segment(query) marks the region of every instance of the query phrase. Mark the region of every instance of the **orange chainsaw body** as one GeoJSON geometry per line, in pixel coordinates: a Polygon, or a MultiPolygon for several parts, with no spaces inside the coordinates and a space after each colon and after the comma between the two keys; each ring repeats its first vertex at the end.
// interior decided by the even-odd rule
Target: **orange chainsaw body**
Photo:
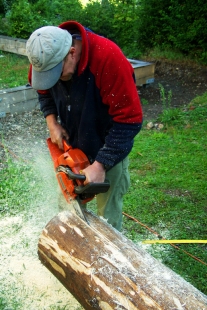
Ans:
{"type": "MultiPolygon", "coordinates": [[[[57,179],[63,194],[66,200],[70,203],[71,199],[75,199],[78,195],[75,192],[75,187],[79,185],[83,185],[85,181],[81,180],[74,180],[69,178],[68,175],[61,171],[58,171],[58,167],[62,166],[70,169],[74,174],[80,174],[80,171],[84,169],[90,165],[90,163],[87,157],[80,149],[74,148],[67,144],[67,142],[63,140],[63,144],[64,150],[60,150],[56,144],[52,143],[51,139],[49,137],[47,140],[48,147],[50,151],[51,156],[53,160],[57,179]]],[[[93,199],[95,195],[93,195],[89,198],[81,200],[83,204],[93,199]]]]}

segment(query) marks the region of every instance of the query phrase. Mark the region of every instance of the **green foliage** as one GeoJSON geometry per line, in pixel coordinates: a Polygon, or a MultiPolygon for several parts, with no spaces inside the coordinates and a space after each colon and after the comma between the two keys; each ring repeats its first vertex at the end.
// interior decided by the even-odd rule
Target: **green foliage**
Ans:
{"type": "Polygon", "coordinates": [[[154,0],[143,0],[140,6],[140,10],[139,12],[140,18],[138,24],[139,33],[138,34],[139,45],[144,49],[154,47],[156,43],[157,45],[162,44],[162,38],[159,39],[161,39],[159,43],[158,44],[155,40],[156,35],[157,36],[157,40],[160,33],[164,30],[162,26],[162,21],[164,12],[167,12],[164,14],[167,14],[168,9],[169,5],[169,1],[162,0],[158,1],[154,0]]]}
{"type": "Polygon", "coordinates": [[[106,0],[102,2],[98,1],[89,1],[86,5],[84,9],[82,19],[83,17],[83,24],[90,29],[98,34],[111,39],[115,41],[115,36],[113,30],[113,24],[114,10],[115,8],[113,4],[112,4],[107,0],[106,0]]]}
{"type": "Polygon", "coordinates": [[[108,38],[112,40],[120,46],[125,54],[130,58],[136,58],[140,57],[140,53],[136,37],[137,37],[137,21],[139,17],[138,12],[137,0],[120,1],[118,0],[106,0],[102,1],[89,1],[86,5],[83,11],[82,19],[82,23],[89,28],[95,32],[108,38]]]}
{"type": "Polygon", "coordinates": [[[56,1],[58,0],[52,1],[49,6],[47,0],[37,0],[33,6],[33,11],[37,13],[38,16],[41,23],[41,25],[39,24],[37,28],[47,25],[56,25],[56,26],[65,21],[69,20],[73,20],[80,21],[80,19],[82,12],[82,5],[80,1],[78,0],[70,0],[56,1]]]}
{"type": "Polygon", "coordinates": [[[181,62],[186,62],[192,60],[188,54],[188,56],[183,54],[182,52],[177,50],[178,49],[174,49],[167,47],[166,46],[164,50],[162,46],[157,46],[147,52],[148,60],[149,58],[153,59],[166,60],[171,60],[181,62]]]}
{"type": "Polygon", "coordinates": [[[33,13],[32,8],[30,4],[27,0],[19,0],[18,2],[14,2],[12,6],[11,11],[7,14],[8,24],[8,35],[14,37],[19,38],[23,38],[27,39],[32,31],[36,28],[37,18],[33,13]]]}
{"type": "Polygon", "coordinates": [[[176,123],[176,122],[180,123],[184,115],[183,115],[182,111],[178,108],[166,108],[168,109],[164,109],[163,112],[158,118],[159,121],[164,124],[168,124],[168,126],[172,122],[176,123]]]}
{"type": "Polygon", "coordinates": [[[130,58],[136,58],[140,57],[140,53],[137,40],[138,32],[137,24],[139,19],[139,8],[137,0],[130,0],[120,1],[114,0],[115,8],[113,29],[116,37],[116,41],[119,46],[121,46],[125,54],[130,58]]]}
{"type": "Polygon", "coordinates": [[[10,36],[27,39],[34,30],[40,27],[48,25],[58,25],[64,21],[72,19],[79,21],[81,14],[82,6],[79,0],[61,1],[52,1],[49,6],[47,0],[39,0],[32,3],[26,0],[20,0],[12,4],[11,10],[7,13],[6,17],[8,26],[7,33],[10,36]]]}
{"type": "Polygon", "coordinates": [[[147,100],[143,98],[141,100],[141,104],[144,105],[148,105],[149,104],[148,100],[147,100]]]}
{"type": "Polygon", "coordinates": [[[0,0],[0,14],[2,13],[6,14],[11,8],[12,4],[14,1],[15,0],[0,0]]]}
{"type": "Polygon", "coordinates": [[[6,12],[5,11],[3,0],[0,0],[0,19],[2,15],[2,18],[4,16],[6,12]]]}
{"type": "Polygon", "coordinates": [[[71,20],[75,20],[79,22],[80,22],[81,18],[82,10],[82,5],[80,1],[78,0],[66,0],[60,1],[62,2],[56,0],[55,3],[54,11],[50,11],[55,13],[56,15],[57,24],[59,24],[59,21],[63,22],[64,21],[71,20]]]}
{"type": "Polygon", "coordinates": [[[0,309],[5,309],[7,305],[7,303],[4,297],[2,296],[0,296],[0,309]]]}
{"type": "Polygon", "coordinates": [[[172,48],[181,52],[194,58],[198,58],[207,64],[207,56],[206,52],[207,48],[207,44],[205,39],[207,35],[207,7],[202,0],[187,0],[183,1],[179,0],[163,0],[159,1],[151,0],[143,0],[140,9],[139,33],[138,37],[142,48],[144,50],[158,46],[163,49],[172,48]]]}
{"type": "Polygon", "coordinates": [[[22,304],[16,300],[13,300],[13,298],[8,298],[7,300],[8,294],[7,296],[8,291],[2,290],[0,293],[0,309],[4,310],[9,309],[11,309],[17,310],[22,308],[22,304]],[[11,307],[12,305],[12,308],[11,307]]]}
{"type": "Polygon", "coordinates": [[[182,124],[190,128],[191,128],[191,124],[193,121],[196,125],[197,122],[202,123],[200,122],[205,122],[205,119],[207,119],[207,93],[205,93],[201,96],[199,96],[192,100],[192,101],[187,108],[182,109],[176,108],[172,108],[168,107],[163,109],[163,114],[159,115],[158,120],[164,124],[168,126],[174,124],[182,124]]]}
{"type": "Polygon", "coordinates": [[[158,1],[154,0],[145,0],[141,1],[137,0],[89,0],[84,7],[79,0],[60,0],[51,1],[49,6],[47,0],[37,0],[33,1],[23,0],[16,1],[8,0],[1,0],[0,5],[0,13],[3,17],[0,29],[0,33],[15,37],[26,38],[36,29],[42,26],[49,25],[58,25],[63,22],[69,20],[76,20],[93,31],[114,41],[120,46],[125,54],[130,58],[139,58],[143,52],[156,48],[162,51],[165,50],[179,52],[194,59],[199,59],[200,62],[207,63],[207,45],[206,41],[207,33],[207,7],[202,0],[162,0],[158,1]]]}
{"type": "Polygon", "coordinates": [[[166,95],[166,92],[162,84],[159,83],[160,97],[163,107],[164,111],[165,110],[171,106],[172,92],[171,90],[168,91],[166,95]]]}
{"type": "Polygon", "coordinates": [[[13,0],[0,0],[0,30],[0,34],[4,35],[8,35],[8,28],[9,30],[7,16],[9,15],[11,10],[12,4],[15,1],[13,0]]]}
{"type": "Polygon", "coordinates": [[[166,24],[169,23],[169,42],[176,48],[186,53],[195,54],[200,48],[205,52],[207,48],[207,44],[205,38],[207,35],[207,30],[206,28],[207,24],[206,20],[207,14],[207,8],[202,1],[195,0],[187,1],[182,2],[182,4],[178,1],[173,0],[173,6],[170,7],[170,14],[171,18],[166,18],[166,24]]]}
{"type": "Polygon", "coordinates": [[[188,105],[191,107],[196,107],[200,106],[202,107],[206,107],[207,103],[207,93],[205,93],[201,96],[198,96],[192,100],[190,104],[188,105]]]}

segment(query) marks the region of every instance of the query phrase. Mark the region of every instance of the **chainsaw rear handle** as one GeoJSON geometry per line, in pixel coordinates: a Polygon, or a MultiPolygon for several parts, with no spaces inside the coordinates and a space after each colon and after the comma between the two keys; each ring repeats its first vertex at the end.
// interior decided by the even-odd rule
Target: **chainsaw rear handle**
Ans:
{"type": "MultiPolygon", "coordinates": [[[[108,180],[104,180],[106,181],[102,183],[89,183],[85,185],[82,185],[76,186],[74,190],[76,194],[80,195],[81,194],[94,194],[103,193],[107,192],[110,186],[110,184],[108,180]]],[[[86,179],[85,175],[73,173],[68,167],[62,166],[58,166],[56,170],[58,171],[56,172],[64,172],[70,179],[75,180],[80,180],[85,181],[86,179]]]]}
{"type": "Polygon", "coordinates": [[[108,191],[110,186],[110,184],[108,180],[106,179],[104,183],[88,183],[85,185],[80,185],[75,187],[75,193],[79,195],[84,194],[91,194],[95,195],[100,193],[104,193],[108,191]]]}

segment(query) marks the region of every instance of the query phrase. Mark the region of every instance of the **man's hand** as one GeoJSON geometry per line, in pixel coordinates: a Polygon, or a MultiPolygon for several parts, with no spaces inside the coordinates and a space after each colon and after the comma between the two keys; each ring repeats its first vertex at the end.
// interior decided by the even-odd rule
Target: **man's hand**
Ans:
{"type": "Polygon", "coordinates": [[[69,136],[67,132],[57,121],[56,115],[52,114],[50,116],[49,114],[46,118],[47,125],[50,132],[50,137],[52,142],[56,144],[57,144],[60,149],[63,149],[63,144],[62,142],[63,138],[67,140],[69,139],[69,136]]]}
{"type": "Polygon", "coordinates": [[[105,170],[103,166],[104,165],[96,161],[94,163],[83,170],[83,173],[86,177],[86,181],[85,179],[84,185],[85,185],[90,182],[97,183],[103,183],[105,179],[105,170]]]}

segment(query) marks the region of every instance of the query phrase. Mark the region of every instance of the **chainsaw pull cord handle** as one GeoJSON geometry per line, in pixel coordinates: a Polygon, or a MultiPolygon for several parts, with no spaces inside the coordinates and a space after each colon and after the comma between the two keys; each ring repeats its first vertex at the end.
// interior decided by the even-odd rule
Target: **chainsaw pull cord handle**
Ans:
{"type": "Polygon", "coordinates": [[[73,180],[75,180],[76,179],[85,181],[86,180],[86,176],[82,174],[76,174],[72,172],[69,168],[62,166],[58,166],[57,169],[58,172],[63,172],[68,175],[69,178],[73,180]]]}
{"type": "Polygon", "coordinates": [[[64,152],[66,152],[70,150],[71,148],[72,150],[72,146],[68,143],[70,142],[68,142],[64,139],[62,139],[63,146],[64,152]]]}

